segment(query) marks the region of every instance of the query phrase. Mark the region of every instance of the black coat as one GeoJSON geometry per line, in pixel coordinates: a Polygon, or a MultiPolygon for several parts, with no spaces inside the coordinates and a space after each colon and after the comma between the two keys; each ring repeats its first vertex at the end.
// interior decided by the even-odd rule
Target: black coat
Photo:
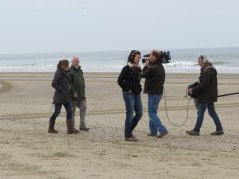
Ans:
{"type": "Polygon", "coordinates": [[[193,94],[199,95],[198,96],[198,101],[201,102],[207,102],[205,103],[216,102],[217,100],[218,93],[217,82],[217,72],[215,68],[211,66],[209,66],[203,70],[199,79],[200,79],[199,84],[198,86],[192,89],[193,94]]]}
{"type": "Polygon", "coordinates": [[[52,87],[55,88],[55,91],[53,99],[53,103],[58,103],[63,104],[70,103],[70,86],[68,77],[67,72],[65,72],[59,69],[57,69],[55,73],[54,79],[53,79],[52,83],[52,87]]]}
{"type": "Polygon", "coordinates": [[[140,68],[135,66],[131,67],[128,65],[126,65],[122,70],[118,78],[118,83],[120,87],[121,87],[123,91],[132,91],[134,94],[139,95],[141,93],[142,89],[140,82],[141,79],[140,74],[141,70],[140,68]]]}
{"type": "Polygon", "coordinates": [[[151,95],[162,95],[163,93],[165,78],[165,70],[163,66],[160,62],[156,61],[155,63],[149,66],[145,66],[141,75],[142,78],[146,78],[144,86],[144,93],[151,95]]]}

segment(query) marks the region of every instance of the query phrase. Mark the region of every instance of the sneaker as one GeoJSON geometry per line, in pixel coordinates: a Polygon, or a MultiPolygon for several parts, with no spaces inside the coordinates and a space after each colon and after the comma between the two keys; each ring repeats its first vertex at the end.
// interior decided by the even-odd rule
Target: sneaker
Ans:
{"type": "Polygon", "coordinates": [[[212,132],[211,135],[221,135],[225,133],[222,131],[214,131],[216,132],[212,132]]]}
{"type": "Polygon", "coordinates": [[[199,132],[192,130],[190,131],[186,131],[186,133],[190,135],[199,136],[199,132]]]}
{"type": "Polygon", "coordinates": [[[85,127],[80,127],[80,130],[87,131],[91,130],[89,129],[91,128],[88,128],[84,126],[85,127]]]}
{"type": "Polygon", "coordinates": [[[162,138],[169,133],[168,132],[167,130],[166,132],[160,133],[160,134],[155,137],[157,138],[162,138]]]}

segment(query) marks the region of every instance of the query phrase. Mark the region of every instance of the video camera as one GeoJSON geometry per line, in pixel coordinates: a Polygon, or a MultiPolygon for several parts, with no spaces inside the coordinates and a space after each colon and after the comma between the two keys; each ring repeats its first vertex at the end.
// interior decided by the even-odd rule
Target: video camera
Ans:
{"type": "MultiPolygon", "coordinates": [[[[160,62],[161,63],[170,63],[171,61],[171,56],[170,51],[159,51],[160,53],[160,58],[158,59],[160,62]]],[[[142,63],[145,63],[149,58],[150,54],[147,54],[143,56],[145,58],[142,58],[142,63]]]]}
{"type": "MultiPolygon", "coordinates": [[[[198,86],[199,86],[199,82],[194,82],[196,83],[193,83],[189,85],[188,86],[187,88],[189,89],[194,88],[198,86]]],[[[198,94],[192,94],[192,95],[188,93],[189,96],[193,98],[198,98],[198,94]]]]}

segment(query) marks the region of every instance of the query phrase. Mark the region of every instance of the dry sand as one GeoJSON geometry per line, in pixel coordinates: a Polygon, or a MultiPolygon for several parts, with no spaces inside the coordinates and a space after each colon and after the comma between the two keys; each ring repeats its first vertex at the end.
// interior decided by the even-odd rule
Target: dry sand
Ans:
{"type": "MultiPolygon", "coordinates": [[[[38,178],[72,179],[77,178],[122,178],[126,179],[137,178],[149,179],[180,178],[239,178],[239,95],[221,98],[215,105],[225,130],[225,136],[209,136],[210,132],[215,130],[214,124],[206,113],[200,137],[186,136],[185,131],[194,128],[196,112],[192,102],[189,108],[189,119],[185,126],[177,128],[170,125],[165,115],[164,100],[161,101],[159,112],[160,117],[169,130],[170,134],[162,139],[147,137],[148,128],[147,105],[147,96],[143,94],[144,115],[133,134],[140,140],[135,143],[124,141],[123,134],[125,111],[121,91],[116,82],[118,74],[102,73],[85,73],[87,90],[88,111],[86,120],[91,132],[82,132],[78,135],[66,135],[65,110],[57,120],[56,127],[58,134],[47,134],[48,119],[51,114],[51,103],[54,90],[50,87],[53,73],[0,73],[0,178],[6,179],[11,178],[29,178],[33,179],[38,178]]],[[[168,74],[165,85],[170,119],[179,125],[185,121],[187,101],[185,97],[185,87],[190,83],[196,81],[198,74],[168,74]]],[[[239,74],[225,74],[218,77],[220,94],[239,91],[239,74]]],[[[76,120],[79,124],[79,116],[76,120]]]]}

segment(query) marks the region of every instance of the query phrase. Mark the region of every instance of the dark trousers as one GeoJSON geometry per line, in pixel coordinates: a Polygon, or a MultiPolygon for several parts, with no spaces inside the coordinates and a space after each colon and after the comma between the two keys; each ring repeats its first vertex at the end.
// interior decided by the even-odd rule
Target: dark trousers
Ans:
{"type": "Polygon", "coordinates": [[[141,96],[139,95],[135,95],[134,93],[130,92],[125,92],[124,90],[123,95],[123,97],[125,102],[126,110],[125,131],[124,129],[125,137],[127,138],[131,137],[134,129],[137,125],[143,114],[142,105],[141,96]],[[134,114],[135,111],[135,116],[134,114]]]}
{"type": "Polygon", "coordinates": [[[55,103],[55,108],[54,112],[50,118],[50,120],[53,120],[54,122],[59,115],[61,111],[62,105],[64,105],[67,115],[67,119],[72,119],[72,114],[71,103],[62,104],[60,103],[55,103]]]}
{"type": "Polygon", "coordinates": [[[200,103],[199,101],[197,112],[197,120],[196,124],[194,128],[195,131],[199,132],[203,122],[205,110],[208,109],[208,112],[210,116],[213,120],[216,126],[216,130],[219,131],[223,131],[223,129],[219,118],[215,110],[214,103],[215,102],[207,103],[200,103]]]}

